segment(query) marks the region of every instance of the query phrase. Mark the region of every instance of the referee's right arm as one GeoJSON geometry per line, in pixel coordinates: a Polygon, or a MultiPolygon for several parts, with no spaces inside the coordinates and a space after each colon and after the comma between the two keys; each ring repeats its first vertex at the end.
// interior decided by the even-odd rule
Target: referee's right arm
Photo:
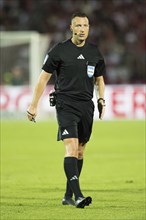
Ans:
{"type": "Polygon", "coordinates": [[[40,98],[44,91],[48,81],[49,81],[50,78],[52,74],[47,72],[43,70],[42,71],[40,75],[37,83],[34,90],[32,101],[27,111],[28,118],[31,122],[34,117],[34,120],[37,114],[37,109],[38,103],[40,99],[40,98]]]}

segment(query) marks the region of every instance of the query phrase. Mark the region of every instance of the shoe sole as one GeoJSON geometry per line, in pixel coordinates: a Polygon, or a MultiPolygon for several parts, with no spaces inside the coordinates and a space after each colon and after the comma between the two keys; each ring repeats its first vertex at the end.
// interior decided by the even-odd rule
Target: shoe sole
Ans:
{"type": "Polygon", "coordinates": [[[88,205],[92,203],[92,198],[91,197],[87,197],[81,201],[76,207],[77,208],[84,208],[86,206],[90,206],[88,205]]]}

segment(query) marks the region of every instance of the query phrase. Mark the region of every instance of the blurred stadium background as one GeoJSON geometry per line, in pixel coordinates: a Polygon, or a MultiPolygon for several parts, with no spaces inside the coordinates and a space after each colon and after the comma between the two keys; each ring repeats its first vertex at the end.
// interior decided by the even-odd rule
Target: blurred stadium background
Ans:
{"type": "MultiPolygon", "coordinates": [[[[146,86],[145,60],[146,42],[146,23],[145,16],[146,0],[0,0],[0,84],[1,96],[0,100],[1,120],[1,215],[1,220],[16,219],[83,219],[126,220],[130,219],[145,220],[145,142],[146,86]],[[26,111],[32,96],[32,92],[47,52],[52,45],[71,36],[69,27],[71,14],[76,11],[82,11],[88,14],[91,23],[89,40],[98,45],[105,58],[107,70],[105,78],[106,86],[106,113],[103,122],[95,122],[91,140],[87,149],[86,161],[81,183],[85,192],[93,197],[93,206],[86,210],[75,210],[69,207],[65,209],[60,205],[65,185],[64,173],[62,167],[62,157],[64,150],[56,140],[57,125],[54,108],[49,107],[48,94],[53,87],[54,77],[48,84],[39,105],[39,113],[37,119],[41,122],[34,124],[27,120],[26,111]]],[[[99,116],[96,108],[95,119],[99,116]]]]}
{"type": "MultiPolygon", "coordinates": [[[[1,79],[0,83],[1,93],[1,101],[0,105],[2,118],[26,118],[26,110],[31,98],[32,92],[38,76],[45,56],[50,47],[58,42],[66,39],[71,36],[69,27],[71,14],[77,11],[83,11],[89,16],[91,25],[90,32],[89,41],[97,44],[105,58],[107,69],[107,73],[105,77],[106,87],[106,94],[105,98],[107,103],[107,111],[104,119],[144,119],[146,110],[145,107],[145,100],[146,94],[145,87],[146,79],[145,66],[146,36],[145,25],[146,27],[145,12],[146,2],[143,0],[78,0],[24,0],[0,0],[0,69],[1,79]]],[[[49,108],[48,97],[49,91],[53,88],[54,78],[52,77],[41,100],[39,108],[40,112],[39,119],[54,117],[54,108],[49,108]]],[[[98,116],[95,113],[95,118],[98,116]]]]}

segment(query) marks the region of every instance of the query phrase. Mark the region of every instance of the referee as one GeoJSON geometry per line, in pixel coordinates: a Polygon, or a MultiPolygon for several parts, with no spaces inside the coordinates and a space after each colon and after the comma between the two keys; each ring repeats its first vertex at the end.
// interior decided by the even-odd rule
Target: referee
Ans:
{"type": "Polygon", "coordinates": [[[30,121],[35,121],[35,117],[37,116],[37,108],[39,100],[52,74],[56,74],[55,92],[50,95],[50,105],[55,105],[56,109],[58,125],[58,135],[57,140],[63,140],[65,148],[64,166],[64,170],[67,178],[66,189],[62,202],[63,205],[73,205],[77,208],[83,208],[92,202],[92,198],[89,196],[85,197],[80,189],[79,178],[83,164],[83,155],[86,144],[89,141],[92,129],[94,110],[94,105],[92,100],[93,96],[94,84],[97,88],[98,94],[97,104],[99,112],[99,118],[102,119],[105,111],[104,90],[104,81],[103,77],[105,73],[105,65],[103,57],[96,46],[86,41],[89,31],[89,21],[86,14],[78,12],[72,15],[70,28],[73,36],[69,39],[54,46],[48,53],[44,62],[40,76],[36,85],[31,103],[27,111],[27,116],[30,121]]]}

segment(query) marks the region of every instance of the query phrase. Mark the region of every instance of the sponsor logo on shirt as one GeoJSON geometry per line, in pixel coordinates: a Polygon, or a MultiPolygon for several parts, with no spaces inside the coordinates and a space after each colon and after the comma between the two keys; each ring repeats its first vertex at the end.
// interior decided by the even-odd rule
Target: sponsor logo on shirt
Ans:
{"type": "Polygon", "coordinates": [[[83,55],[81,54],[76,58],[79,59],[85,59],[83,55]]]}

